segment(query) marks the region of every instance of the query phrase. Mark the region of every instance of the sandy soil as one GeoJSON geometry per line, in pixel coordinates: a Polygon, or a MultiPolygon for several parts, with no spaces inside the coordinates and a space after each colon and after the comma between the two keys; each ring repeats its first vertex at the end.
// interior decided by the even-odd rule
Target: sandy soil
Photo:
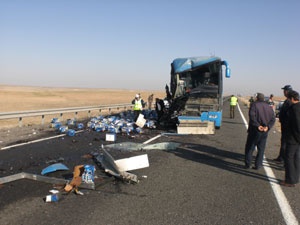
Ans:
{"type": "MultiPolygon", "coordinates": [[[[91,89],[69,88],[34,87],[8,86],[0,85],[0,112],[6,112],[21,111],[71,107],[92,106],[98,105],[130,103],[136,94],[138,92],[147,103],[149,94],[154,94],[154,98],[161,98],[165,97],[165,92],[162,88],[162,91],[125,90],[115,89],[91,89]]],[[[30,126],[41,123],[41,118],[23,118],[23,126],[30,126]]],[[[0,128],[18,126],[18,119],[11,119],[13,120],[0,121],[0,128]]],[[[50,123],[51,119],[58,116],[58,115],[45,116],[45,123],[50,123]]],[[[87,117],[87,113],[78,113],[78,117],[87,117]]],[[[73,118],[75,115],[64,115],[64,119],[73,118]]]]}
{"type": "Polygon", "coordinates": [[[68,88],[55,88],[33,87],[7,86],[0,85],[0,106],[1,104],[0,112],[20,111],[29,110],[45,109],[56,108],[84,106],[90,106],[102,104],[107,104],[130,103],[136,93],[140,93],[145,102],[147,100],[148,96],[153,93],[155,98],[157,97],[161,98],[165,96],[164,90],[160,91],[127,90],[113,89],[90,89],[68,88]]]}

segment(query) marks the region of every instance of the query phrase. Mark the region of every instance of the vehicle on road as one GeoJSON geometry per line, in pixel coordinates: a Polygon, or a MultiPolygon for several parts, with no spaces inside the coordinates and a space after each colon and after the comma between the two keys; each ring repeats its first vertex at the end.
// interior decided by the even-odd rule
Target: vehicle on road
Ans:
{"type": "Polygon", "coordinates": [[[213,133],[215,128],[220,128],[222,121],[223,93],[223,66],[225,66],[225,76],[229,78],[231,72],[228,63],[219,57],[211,56],[213,57],[200,57],[178,58],[171,63],[171,72],[170,89],[166,85],[167,99],[169,102],[169,106],[164,116],[166,120],[175,122],[178,128],[178,133],[213,133]]]}

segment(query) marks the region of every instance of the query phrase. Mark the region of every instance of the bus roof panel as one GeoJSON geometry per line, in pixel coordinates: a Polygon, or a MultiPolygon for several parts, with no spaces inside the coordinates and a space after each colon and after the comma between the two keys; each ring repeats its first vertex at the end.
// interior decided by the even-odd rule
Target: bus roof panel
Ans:
{"type": "Polygon", "coordinates": [[[221,58],[217,57],[210,57],[205,56],[201,57],[196,57],[182,58],[178,58],[174,60],[173,59],[172,65],[174,74],[175,73],[181,73],[186,71],[190,71],[200,66],[216,61],[221,61],[221,58]]]}

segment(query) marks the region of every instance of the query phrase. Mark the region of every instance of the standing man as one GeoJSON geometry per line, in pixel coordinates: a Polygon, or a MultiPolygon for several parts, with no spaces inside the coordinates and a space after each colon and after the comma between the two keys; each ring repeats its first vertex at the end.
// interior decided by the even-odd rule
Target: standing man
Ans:
{"type": "Polygon", "coordinates": [[[256,100],[257,101],[253,102],[249,110],[249,121],[248,134],[246,143],[245,148],[245,169],[249,169],[251,167],[253,151],[255,150],[255,147],[257,147],[258,152],[256,156],[254,169],[259,170],[262,166],[264,153],[268,135],[269,130],[272,128],[275,122],[275,117],[274,113],[272,109],[264,100],[264,95],[261,93],[257,93],[256,100]]]}
{"type": "Polygon", "coordinates": [[[288,120],[288,124],[286,132],[286,138],[285,161],[285,180],[280,182],[281,185],[289,187],[293,187],[299,182],[300,170],[300,110],[299,93],[295,91],[290,91],[288,94],[288,98],[292,105],[289,109],[288,120]]]}
{"type": "Polygon", "coordinates": [[[251,105],[254,101],[254,99],[252,95],[249,100],[249,107],[250,109],[251,105]]]}
{"type": "Polygon", "coordinates": [[[291,103],[289,99],[287,97],[289,92],[293,90],[292,89],[291,85],[286,85],[281,89],[283,89],[283,93],[286,98],[280,110],[279,115],[279,121],[281,125],[281,142],[280,151],[278,157],[275,159],[274,159],[276,162],[283,163],[285,154],[284,154],[286,147],[286,132],[288,124],[288,113],[287,115],[288,110],[291,105],[291,103]]]}
{"type": "Polygon", "coordinates": [[[151,110],[153,102],[153,98],[154,94],[152,94],[148,96],[148,109],[151,110]]]}
{"type": "Polygon", "coordinates": [[[235,110],[238,100],[239,99],[235,96],[233,94],[230,98],[230,118],[234,118],[235,116],[235,110]]]}
{"type": "Polygon", "coordinates": [[[162,99],[156,98],[155,109],[157,113],[158,118],[157,119],[158,124],[159,124],[162,116],[163,116],[165,109],[164,101],[162,99]]]}
{"type": "Polygon", "coordinates": [[[135,98],[132,101],[134,113],[134,121],[136,121],[139,115],[142,111],[143,108],[145,104],[143,100],[140,95],[141,94],[136,94],[135,98]]]}
{"type": "Polygon", "coordinates": [[[267,102],[272,109],[273,109],[273,110],[275,114],[275,103],[273,99],[274,95],[272,94],[271,94],[267,102]]]}

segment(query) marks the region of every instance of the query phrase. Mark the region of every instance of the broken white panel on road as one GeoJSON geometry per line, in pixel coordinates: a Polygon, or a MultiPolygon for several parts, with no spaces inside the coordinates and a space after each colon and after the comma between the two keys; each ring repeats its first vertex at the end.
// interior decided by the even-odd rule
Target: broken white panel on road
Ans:
{"type": "Polygon", "coordinates": [[[138,156],[137,156],[121,159],[115,161],[116,166],[117,166],[119,171],[123,172],[125,171],[129,171],[144,168],[149,167],[148,155],[146,154],[138,156]]]}
{"type": "Polygon", "coordinates": [[[134,170],[142,168],[149,167],[149,164],[148,157],[145,153],[145,155],[130,157],[131,158],[120,159],[115,161],[113,157],[103,148],[103,155],[97,155],[95,158],[101,165],[104,168],[105,172],[109,173],[114,176],[120,178],[124,180],[132,181],[137,183],[139,182],[138,178],[135,174],[129,173],[126,171],[134,170]]]}
{"type": "Polygon", "coordinates": [[[179,126],[177,126],[177,133],[180,134],[214,134],[215,132],[215,123],[212,121],[203,121],[205,122],[198,120],[180,120],[179,126]]]}
{"type": "Polygon", "coordinates": [[[164,142],[152,144],[137,143],[131,142],[121,142],[123,143],[110,144],[105,146],[106,148],[119,150],[126,151],[132,151],[151,150],[165,150],[169,151],[170,150],[174,150],[178,148],[180,144],[175,142],[164,142]]]}

